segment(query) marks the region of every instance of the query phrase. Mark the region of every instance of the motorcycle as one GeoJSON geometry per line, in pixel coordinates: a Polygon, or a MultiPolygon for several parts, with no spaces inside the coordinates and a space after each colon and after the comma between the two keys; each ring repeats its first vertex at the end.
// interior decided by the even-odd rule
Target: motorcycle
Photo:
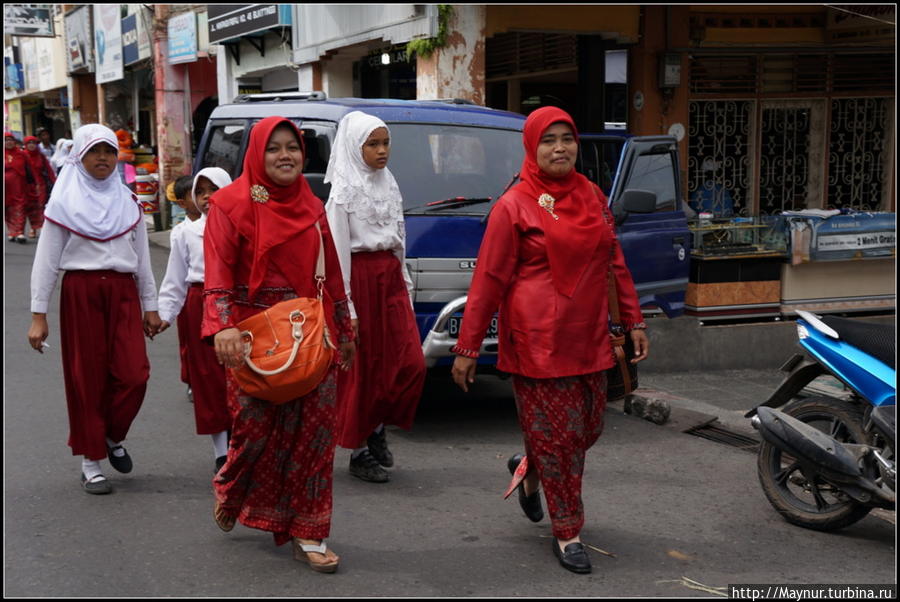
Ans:
{"type": "Polygon", "coordinates": [[[821,318],[809,312],[798,311],[797,327],[800,345],[804,353],[795,354],[780,368],[788,375],[767,401],[746,414],[762,437],[757,460],[758,476],[763,490],[770,503],[788,522],[810,529],[830,531],[846,527],[862,519],[874,508],[895,509],[896,376],[895,327],[829,316],[821,318]],[[814,379],[828,375],[835,377],[845,385],[850,395],[797,397],[814,379]]]}

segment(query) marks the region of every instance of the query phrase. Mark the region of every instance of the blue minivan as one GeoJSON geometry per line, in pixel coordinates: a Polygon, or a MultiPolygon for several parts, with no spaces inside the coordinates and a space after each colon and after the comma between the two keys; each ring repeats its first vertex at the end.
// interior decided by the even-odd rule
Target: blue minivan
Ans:
{"type": "MultiPolygon", "coordinates": [[[[307,154],[304,174],[314,192],[325,202],[330,186],[323,181],[338,122],[347,113],[358,109],[381,118],[391,131],[390,167],[404,196],[407,265],[415,286],[414,309],[428,367],[452,364],[451,349],[458,334],[467,293],[491,206],[513,181],[521,165],[524,151],[522,141],[523,115],[481,107],[464,101],[406,101],[381,99],[327,98],[321,92],[246,95],[214,109],[201,139],[194,165],[194,174],[203,167],[220,166],[234,177],[239,176],[251,126],[262,118],[278,114],[293,121],[303,133],[307,154]]],[[[645,313],[662,313],[671,318],[682,314],[689,272],[690,238],[682,203],[676,140],[670,136],[632,137],[625,134],[581,135],[577,168],[606,192],[618,226],[619,237],[645,313]]],[[[480,363],[490,365],[496,362],[496,318],[484,341],[480,363]]]]}

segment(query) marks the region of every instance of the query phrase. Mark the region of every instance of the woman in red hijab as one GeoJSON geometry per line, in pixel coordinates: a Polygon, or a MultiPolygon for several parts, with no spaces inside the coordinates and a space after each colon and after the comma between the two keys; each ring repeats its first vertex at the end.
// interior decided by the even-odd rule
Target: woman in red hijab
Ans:
{"type": "Polygon", "coordinates": [[[24,139],[26,156],[35,181],[27,187],[26,196],[25,213],[31,225],[30,238],[36,238],[42,228],[44,207],[48,200],[50,190],[56,180],[55,172],[46,156],[41,151],[38,137],[29,136],[24,139]]]}
{"type": "Polygon", "coordinates": [[[562,566],[575,573],[589,573],[592,566],[578,535],[584,523],[581,483],[586,452],[601,435],[607,396],[606,370],[615,365],[608,329],[608,295],[610,270],[616,282],[621,319],[635,344],[634,364],[646,358],[649,348],[635,287],[615,235],[614,223],[602,191],[574,169],[579,137],[573,119],[559,108],[545,107],[533,112],[524,123],[525,158],[520,173],[521,181],[500,198],[491,212],[469,293],[452,373],[454,379],[465,391],[474,379],[477,355],[490,321],[499,306],[499,344],[497,368],[513,375],[513,385],[527,456],[513,455],[507,466],[514,473],[522,461],[528,470],[519,487],[519,501],[528,518],[537,523],[543,516],[538,484],[543,486],[554,532],[553,551],[562,566]]]}
{"type": "MultiPolygon", "coordinates": [[[[315,268],[320,244],[315,224],[319,223],[325,247],[326,278],[323,298],[329,330],[337,335],[343,369],[349,369],[356,349],[340,267],[321,200],[314,196],[301,172],[304,156],[302,136],[293,124],[283,117],[269,117],[254,125],[240,178],[212,195],[204,239],[205,270],[204,311],[201,336],[213,338],[218,360],[231,369],[243,363],[241,337],[235,324],[287,298],[316,296],[315,268]]],[[[236,520],[249,527],[272,532],[277,546],[293,539],[294,558],[307,563],[318,572],[335,572],[340,558],[324,544],[331,526],[333,461],[336,442],[336,366],[332,368],[317,389],[302,397],[279,406],[241,392],[230,371],[226,375],[228,402],[233,420],[227,460],[214,479],[216,524],[230,532],[236,520]]]]}
{"type": "Polygon", "coordinates": [[[17,141],[12,133],[6,131],[4,152],[5,162],[4,203],[4,215],[7,227],[9,242],[18,242],[23,244],[27,242],[24,235],[26,194],[30,169],[26,154],[18,146],[17,141]]]}

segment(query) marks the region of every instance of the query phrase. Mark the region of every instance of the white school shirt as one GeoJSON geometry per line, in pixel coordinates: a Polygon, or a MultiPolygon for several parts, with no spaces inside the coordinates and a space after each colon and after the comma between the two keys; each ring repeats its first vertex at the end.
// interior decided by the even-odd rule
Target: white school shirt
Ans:
{"type": "Polygon", "coordinates": [[[46,314],[51,296],[56,286],[59,271],[92,270],[111,270],[135,275],[138,292],[144,312],[157,310],[156,285],[150,261],[148,235],[143,219],[129,232],[111,240],[102,242],[82,237],[48,220],[42,228],[35,254],[31,277],[31,312],[46,314]]]}
{"type": "Polygon", "coordinates": [[[405,230],[403,220],[382,226],[361,220],[336,203],[330,202],[326,204],[326,215],[340,262],[351,319],[357,319],[355,307],[352,301],[351,288],[351,254],[358,252],[391,251],[398,258],[411,302],[414,294],[414,286],[405,263],[405,230]]]}
{"type": "Polygon", "coordinates": [[[205,214],[192,223],[188,218],[174,227],[170,235],[170,253],[166,272],[160,288],[159,297],[159,313],[161,319],[172,324],[180,313],[185,303],[188,288],[190,284],[204,282],[204,261],[203,238],[206,221],[205,214]]]}

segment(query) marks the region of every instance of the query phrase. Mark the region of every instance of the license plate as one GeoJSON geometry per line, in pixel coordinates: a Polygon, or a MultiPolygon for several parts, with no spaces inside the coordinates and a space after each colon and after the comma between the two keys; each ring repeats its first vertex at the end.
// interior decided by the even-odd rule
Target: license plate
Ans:
{"type": "MultiPolygon", "coordinates": [[[[447,329],[449,335],[454,338],[458,338],[461,329],[462,321],[462,317],[453,316],[448,320],[447,329]]],[[[498,317],[495,315],[492,319],[488,328],[486,336],[488,338],[497,338],[498,334],[498,317]]]]}

